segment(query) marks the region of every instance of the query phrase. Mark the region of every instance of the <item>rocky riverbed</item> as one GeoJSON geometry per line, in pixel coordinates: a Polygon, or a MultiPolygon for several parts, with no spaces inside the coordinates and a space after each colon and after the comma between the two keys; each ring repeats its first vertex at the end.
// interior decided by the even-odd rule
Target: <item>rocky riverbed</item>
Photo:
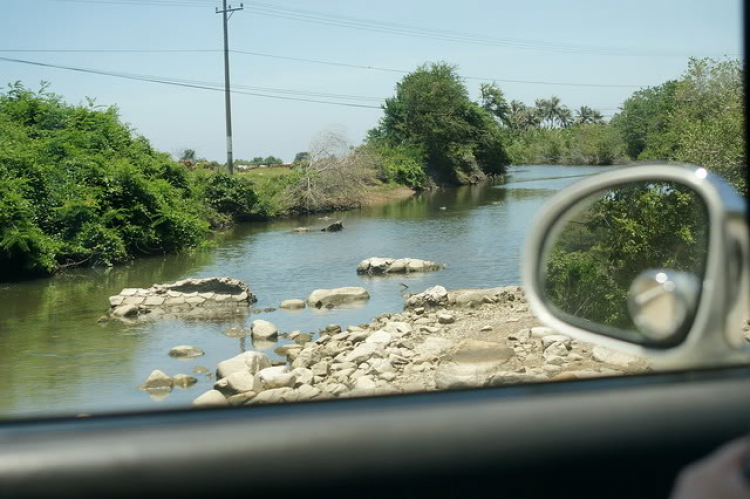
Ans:
{"type": "MultiPolygon", "coordinates": [[[[578,341],[545,327],[530,312],[520,286],[448,291],[438,286],[407,298],[403,312],[379,315],[366,325],[331,325],[312,336],[296,331],[283,334],[296,343],[280,346],[276,352],[287,357],[287,363],[276,365],[263,353],[248,351],[218,364],[214,387],[196,398],[193,405],[252,405],[273,402],[308,400],[499,385],[627,374],[649,371],[648,363],[643,359],[578,341]]],[[[158,376],[162,387],[169,384],[158,376]]]]}

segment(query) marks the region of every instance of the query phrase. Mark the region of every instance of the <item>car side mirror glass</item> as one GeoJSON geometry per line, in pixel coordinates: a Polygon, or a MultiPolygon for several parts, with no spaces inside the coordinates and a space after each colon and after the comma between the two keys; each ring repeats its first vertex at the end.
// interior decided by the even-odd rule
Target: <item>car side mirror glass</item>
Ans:
{"type": "Polygon", "coordinates": [[[544,245],[541,280],[542,298],[548,305],[551,311],[562,319],[601,333],[634,342],[648,344],[674,344],[680,342],[697,310],[708,250],[708,210],[702,198],[692,188],[675,182],[657,181],[644,181],[623,184],[594,193],[564,211],[552,226],[544,245]]]}
{"type": "Polygon", "coordinates": [[[653,164],[616,169],[581,180],[556,194],[539,211],[527,236],[524,258],[523,279],[527,298],[534,314],[548,326],[575,338],[651,359],[653,366],[673,368],[750,362],[750,351],[741,329],[750,314],[750,239],[746,222],[747,202],[727,181],[695,165],[673,165],[653,164]]]}

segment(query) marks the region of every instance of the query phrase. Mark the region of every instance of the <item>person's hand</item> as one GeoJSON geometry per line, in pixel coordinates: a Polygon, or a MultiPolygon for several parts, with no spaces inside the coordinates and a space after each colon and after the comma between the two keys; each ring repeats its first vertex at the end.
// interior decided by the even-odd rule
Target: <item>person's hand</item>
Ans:
{"type": "Polygon", "coordinates": [[[750,499],[750,484],[743,474],[743,468],[750,457],[750,437],[743,437],[726,444],[706,457],[688,466],[681,471],[677,479],[670,499],[750,499]]]}

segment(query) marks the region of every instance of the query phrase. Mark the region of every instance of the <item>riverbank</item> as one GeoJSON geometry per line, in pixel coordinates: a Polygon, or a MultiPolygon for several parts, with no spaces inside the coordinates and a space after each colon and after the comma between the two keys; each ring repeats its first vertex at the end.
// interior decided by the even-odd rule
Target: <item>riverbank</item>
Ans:
{"type": "Polygon", "coordinates": [[[274,366],[266,355],[252,350],[217,364],[214,388],[195,398],[194,405],[251,405],[276,402],[379,395],[631,374],[649,371],[646,360],[578,341],[547,328],[532,314],[520,286],[485,289],[469,289],[448,291],[438,286],[407,298],[403,311],[378,315],[366,324],[344,326],[333,324],[319,331],[315,339],[302,335],[297,331],[281,334],[299,342],[276,348],[287,360],[274,366]]]}

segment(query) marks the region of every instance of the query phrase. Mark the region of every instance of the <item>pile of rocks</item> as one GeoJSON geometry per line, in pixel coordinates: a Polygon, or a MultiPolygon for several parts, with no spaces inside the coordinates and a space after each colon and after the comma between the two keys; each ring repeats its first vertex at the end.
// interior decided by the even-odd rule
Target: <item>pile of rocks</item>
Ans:
{"type": "Polygon", "coordinates": [[[427,272],[440,270],[444,268],[444,264],[424,260],[408,258],[403,258],[399,259],[373,257],[360,262],[355,271],[359,274],[375,275],[390,274],[405,274],[417,272],[427,272]]]}
{"type": "Polygon", "coordinates": [[[345,328],[333,324],[318,333],[316,338],[296,331],[286,336],[298,343],[280,346],[275,352],[288,358],[286,364],[274,366],[266,355],[256,352],[247,352],[218,364],[215,387],[194,400],[195,405],[248,405],[276,402],[473,387],[602,376],[646,371],[650,368],[643,359],[576,341],[549,328],[538,326],[538,321],[530,313],[520,287],[448,291],[437,286],[417,295],[419,299],[400,313],[380,315],[369,323],[345,328]]]}
{"type": "Polygon", "coordinates": [[[217,318],[242,314],[247,314],[249,305],[257,301],[256,296],[251,293],[247,285],[238,280],[225,277],[221,278],[188,279],[168,284],[156,284],[148,288],[125,288],[118,294],[109,298],[110,306],[109,317],[124,320],[152,320],[162,318],[217,318]]]}

